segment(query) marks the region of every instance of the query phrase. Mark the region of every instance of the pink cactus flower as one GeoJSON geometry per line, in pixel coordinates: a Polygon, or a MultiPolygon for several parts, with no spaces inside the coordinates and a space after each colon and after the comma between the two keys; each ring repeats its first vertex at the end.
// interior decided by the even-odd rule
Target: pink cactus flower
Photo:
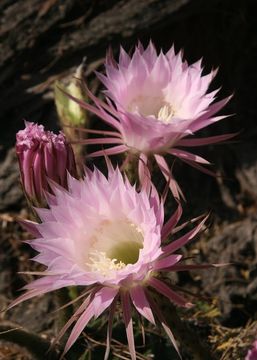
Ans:
{"type": "Polygon", "coordinates": [[[249,350],[245,358],[245,360],[257,360],[257,339],[253,344],[253,346],[251,350],[249,350]]]}
{"type": "Polygon", "coordinates": [[[25,129],[19,131],[16,135],[16,151],[19,163],[22,183],[25,192],[29,200],[33,205],[42,206],[45,202],[45,191],[50,191],[49,180],[53,181],[65,188],[67,188],[67,171],[76,178],[76,167],[74,155],[71,145],[66,140],[65,135],[61,132],[57,135],[50,131],[45,131],[44,126],[35,124],[31,122],[25,122],[25,129]]]}
{"type": "Polygon", "coordinates": [[[63,287],[80,285],[85,287],[84,299],[78,309],[60,332],[58,339],[74,324],[63,353],[68,351],[91,319],[99,316],[109,307],[110,312],[105,360],[109,355],[112,320],[117,300],[121,302],[131,358],[136,360],[136,355],[133,334],[131,304],[146,319],[155,324],[154,314],[160,320],[176,348],[176,344],[161,312],[151,295],[150,288],[168,298],[175,305],[187,308],[192,306],[187,300],[159,278],[158,273],[165,271],[182,271],[198,268],[207,268],[215,265],[188,265],[179,263],[182,257],[177,251],[191,240],[203,226],[205,218],[193,229],[178,239],[164,245],[163,241],[171,234],[181,215],[181,206],[177,210],[165,224],[163,204],[153,186],[138,191],[130,183],[127,178],[123,178],[119,169],[114,170],[110,165],[108,179],[98,170],[91,171],[86,168],[86,177],[82,180],[77,180],[69,175],[68,180],[68,191],[57,185],[52,184],[54,196],[49,196],[48,201],[49,208],[36,210],[43,223],[26,222],[27,229],[35,235],[37,239],[29,241],[30,246],[38,252],[35,261],[46,266],[46,271],[33,274],[44,276],[25,286],[27,292],[14,301],[10,306],[11,307],[31,298],[63,287]]]}
{"type": "Polygon", "coordinates": [[[231,138],[234,134],[230,134],[201,138],[191,138],[197,131],[226,117],[214,115],[229,102],[230,97],[214,103],[218,90],[208,92],[209,86],[216,74],[215,69],[206,75],[202,75],[203,68],[200,60],[190,65],[182,59],[182,53],[175,54],[173,46],[165,55],[162,51],[158,55],[154,46],[151,42],[145,50],[140,43],[131,57],[121,48],[118,64],[109,52],[106,59],[106,75],[97,73],[106,88],[105,92],[107,103],[100,101],[87,89],[88,94],[94,102],[95,106],[90,105],[71,96],[76,101],[83,107],[93,112],[116,130],[110,132],[102,131],[106,138],[97,138],[85,140],[84,144],[107,144],[112,146],[90,154],[91,157],[116,154],[127,152],[128,156],[136,155],[142,160],[138,162],[147,163],[149,155],[154,157],[161,171],[170,184],[173,194],[178,197],[179,188],[172,177],[169,167],[163,155],[171,155],[203,171],[213,175],[211,171],[202,166],[210,163],[205,159],[182,148],[215,143],[231,138]]]}

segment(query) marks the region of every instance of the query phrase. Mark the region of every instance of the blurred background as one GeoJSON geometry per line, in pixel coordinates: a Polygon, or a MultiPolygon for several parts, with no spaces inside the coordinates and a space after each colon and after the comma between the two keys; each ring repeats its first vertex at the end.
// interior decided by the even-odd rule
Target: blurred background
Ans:
{"type": "MultiPolygon", "coordinates": [[[[212,88],[221,87],[219,98],[232,94],[233,98],[222,112],[232,116],[202,131],[199,135],[214,135],[229,132],[239,132],[235,140],[227,144],[206,147],[198,151],[211,161],[220,177],[212,178],[184,165],[176,164],[175,173],[187,195],[185,217],[190,218],[209,210],[213,211],[209,230],[189,249],[189,255],[197,256],[200,262],[230,262],[234,264],[228,268],[201,274],[183,274],[176,280],[180,286],[186,286],[208,298],[208,305],[200,301],[195,311],[185,317],[187,325],[198,331],[213,351],[213,359],[243,360],[247,350],[256,335],[257,277],[257,123],[257,12],[256,0],[35,0],[0,0],[0,6],[0,227],[0,298],[4,305],[17,294],[16,289],[24,283],[24,277],[16,275],[16,271],[27,266],[28,255],[25,247],[20,247],[19,240],[22,236],[15,219],[25,211],[25,201],[19,183],[18,166],[14,151],[15,133],[24,126],[23,119],[40,123],[50,130],[56,130],[60,127],[54,101],[54,85],[57,80],[64,81],[70,78],[82,61],[86,58],[84,77],[89,87],[95,94],[99,94],[102,88],[94,73],[95,69],[102,72],[105,54],[110,46],[117,56],[121,44],[127,51],[132,51],[138,39],[146,46],[151,38],[158,49],[168,50],[174,43],[176,51],[183,49],[185,58],[190,63],[202,58],[207,73],[212,68],[220,68],[212,88]]],[[[48,297],[40,303],[37,299],[31,311],[25,310],[27,303],[11,314],[0,315],[0,323],[7,320],[23,325],[36,334],[54,333],[52,323],[43,318],[51,307],[48,297]]],[[[145,358],[159,359],[158,354],[164,343],[154,339],[155,350],[142,350],[150,353],[145,358]]],[[[1,358],[4,347],[0,340],[0,359],[16,359],[20,350],[13,355],[7,351],[1,358]]],[[[92,126],[99,126],[92,116],[92,126]]],[[[171,355],[169,348],[166,359],[171,355]]],[[[187,353],[184,358],[191,359],[187,353]]]]}

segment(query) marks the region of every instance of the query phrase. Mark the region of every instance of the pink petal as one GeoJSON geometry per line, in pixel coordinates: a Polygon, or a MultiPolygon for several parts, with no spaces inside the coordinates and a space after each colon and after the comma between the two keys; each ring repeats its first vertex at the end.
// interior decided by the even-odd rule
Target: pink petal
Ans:
{"type": "Polygon", "coordinates": [[[109,65],[114,66],[112,67],[117,67],[117,64],[114,58],[113,53],[111,47],[109,47],[107,53],[106,60],[106,64],[109,65]]]}
{"type": "Polygon", "coordinates": [[[147,299],[143,288],[141,287],[143,286],[134,286],[130,291],[130,296],[133,303],[138,312],[150,322],[154,324],[155,324],[155,322],[153,314],[151,308],[147,299]]]}
{"type": "Polygon", "coordinates": [[[93,138],[82,140],[73,141],[70,143],[75,144],[93,145],[98,144],[113,144],[118,143],[122,144],[124,141],[121,139],[116,137],[114,138],[93,138]]]}
{"type": "Polygon", "coordinates": [[[84,312],[80,316],[72,330],[67,342],[62,356],[70,349],[77,339],[81,333],[93,316],[98,316],[107,308],[108,308],[114,299],[118,291],[117,289],[107,288],[108,287],[100,289],[94,296],[93,299],[88,306],[84,312]]]}
{"type": "Polygon", "coordinates": [[[233,96],[234,95],[231,95],[219,101],[212,104],[208,109],[206,113],[208,116],[209,117],[210,117],[215,114],[220,110],[230,101],[233,96]]]}
{"type": "Polygon", "coordinates": [[[104,136],[114,136],[119,138],[121,137],[120,133],[114,131],[100,130],[96,130],[84,128],[81,128],[69,125],[64,125],[64,127],[70,128],[78,131],[79,132],[92,134],[96,134],[104,136]]]}
{"type": "Polygon", "coordinates": [[[94,315],[94,311],[92,302],[82,314],[77,321],[69,337],[62,355],[61,358],[62,359],[63,357],[69,350],[76,341],[79,336],[88,323],[92,318],[94,315]]]}
{"type": "Polygon", "coordinates": [[[179,255],[173,254],[169,256],[162,259],[158,260],[154,263],[154,269],[157,270],[161,270],[170,267],[179,261],[182,257],[182,255],[179,255]]]}
{"type": "Polygon", "coordinates": [[[179,200],[181,195],[183,199],[183,194],[179,186],[176,181],[173,177],[168,165],[163,156],[155,154],[154,156],[159,167],[166,180],[169,184],[170,189],[175,199],[179,200]]]}
{"type": "Polygon", "coordinates": [[[117,300],[117,298],[116,297],[110,307],[109,316],[107,332],[106,346],[105,357],[104,355],[104,360],[107,360],[109,356],[110,350],[111,341],[112,333],[113,320],[116,306],[117,300]]]}
{"type": "Polygon", "coordinates": [[[38,224],[34,222],[29,220],[20,220],[18,221],[19,223],[23,228],[34,236],[37,237],[41,237],[41,235],[36,226],[34,226],[38,224]]]}
{"type": "Polygon", "coordinates": [[[188,147],[207,145],[214,144],[216,143],[225,141],[234,137],[238,135],[238,133],[228,133],[228,134],[213,136],[201,138],[187,139],[186,138],[184,139],[179,140],[177,144],[179,146],[190,146],[188,147]]]}
{"type": "Polygon", "coordinates": [[[138,175],[141,186],[148,194],[150,193],[151,185],[151,175],[148,166],[147,167],[148,161],[147,157],[145,154],[141,153],[138,162],[138,175]]]}
{"type": "Polygon", "coordinates": [[[94,299],[92,302],[94,309],[94,315],[96,318],[100,316],[100,315],[112,302],[116,296],[119,290],[118,288],[106,287],[100,290],[95,294],[94,299]]]}
{"type": "Polygon", "coordinates": [[[196,217],[185,222],[180,225],[175,227],[171,232],[172,235],[180,231],[190,224],[192,224],[199,221],[200,220],[205,216],[203,215],[199,215],[201,216],[196,217]]]}
{"type": "Polygon", "coordinates": [[[172,242],[171,244],[164,246],[163,250],[167,255],[167,253],[171,253],[179,249],[193,239],[196,234],[202,229],[203,225],[208,217],[208,214],[196,227],[178,239],[172,242]]]}
{"type": "Polygon", "coordinates": [[[8,310],[21,303],[36,296],[41,295],[48,292],[41,288],[39,289],[34,289],[30,290],[23,294],[13,301],[11,303],[7,308],[8,310]]]}
{"type": "Polygon", "coordinates": [[[176,211],[164,225],[162,229],[161,236],[163,241],[164,240],[170,235],[170,234],[175,226],[176,226],[182,215],[182,208],[180,204],[179,204],[177,209],[176,211]]]}
{"type": "Polygon", "coordinates": [[[130,63],[131,59],[129,55],[127,53],[123,48],[121,45],[120,50],[119,61],[119,65],[124,67],[128,67],[129,63],[130,63]]]}
{"type": "Polygon", "coordinates": [[[90,294],[82,303],[72,316],[66,323],[59,332],[54,341],[51,347],[52,347],[62,338],[69,328],[78,318],[85,310],[90,302],[90,300],[92,297],[90,294]]]}
{"type": "Polygon", "coordinates": [[[209,161],[208,161],[200,156],[194,154],[180,149],[173,148],[173,149],[166,151],[170,154],[178,157],[182,159],[186,159],[186,160],[200,163],[205,164],[210,164],[209,161]]]}
{"type": "MultiPolygon", "coordinates": [[[[89,97],[96,105],[101,111],[102,107],[104,109],[108,112],[115,116],[117,115],[117,110],[113,111],[114,108],[109,106],[104,102],[100,99],[95,96],[90,90],[87,86],[87,85],[84,80],[82,83],[82,85],[85,91],[89,97]]],[[[100,79],[102,81],[103,78],[108,81],[108,79],[103,75],[101,73],[95,72],[96,74],[100,79]]],[[[103,83],[105,82],[104,80],[103,83]]]]}
{"type": "Polygon", "coordinates": [[[125,324],[127,337],[129,349],[131,357],[132,360],[136,360],[136,355],[134,339],[133,331],[133,327],[131,310],[131,306],[129,297],[129,293],[124,291],[125,292],[121,292],[121,301],[122,305],[124,322],[125,324]]]}
{"type": "MultiPolygon", "coordinates": [[[[40,217],[41,221],[53,221],[55,219],[52,213],[49,209],[43,208],[34,208],[34,209],[38,215],[40,217]]],[[[35,235],[38,237],[40,237],[40,235],[35,235]]]]}
{"type": "Polygon", "coordinates": [[[211,124],[227,117],[231,115],[218,116],[213,118],[210,117],[215,114],[228,103],[232,96],[230,96],[222,100],[212,104],[205,113],[196,120],[190,125],[190,131],[195,132],[211,124]]]}
{"type": "Polygon", "coordinates": [[[223,263],[225,264],[187,264],[189,265],[180,264],[174,265],[169,268],[165,269],[165,271],[177,271],[175,272],[184,271],[188,271],[192,270],[203,269],[216,268],[228,265],[228,264],[223,263]]]}
{"type": "Polygon", "coordinates": [[[157,53],[152,41],[150,41],[148,46],[143,54],[144,57],[148,66],[149,71],[151,70],[153,66],[156,61],[157,57],[157,53]]]}
{"type": "Polygon", "coordinates": [[[87,156],[91,157],[95,157],[107,155],[107,156],[112,155],[114,155],[122,153],[127,151],[127,147],[124,145],[120,145],[109,148],[91,153],[87,156]]]}
{"type": "Polygon", "coordinates": [[[165,284],[161,281],[155,278],[151,278],[148,283],[151,286],[158,292],[167,297],[170,301],[179,306],[183,307],[188,308],[192,306],[192,304],[190,303],[180,295],[178,294],[165,284]]]}

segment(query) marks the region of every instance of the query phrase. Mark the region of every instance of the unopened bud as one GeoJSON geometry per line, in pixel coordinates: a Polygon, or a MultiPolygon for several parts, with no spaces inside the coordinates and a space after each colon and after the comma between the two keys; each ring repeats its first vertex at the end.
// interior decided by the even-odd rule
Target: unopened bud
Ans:
{"type": "Polygon", "coordinates": [[[25,193],[30,203],[35,206],[44,206],[45,202],[45,192],[52,192],[49,184],[49,180],[52,180],[63,187],[67,189],[67,171],[74,177],[77,177],[76,165],[73,150],[71,146],[67,141],[63,133],[55,134],[50,131],[45,131],[43,125],[35,124],[31,122],[25,122],[25,129],[19,131],[16,135],[16,151],[19,163],[22,183],[25,193]]]}
{"type": "Polygon", "coordinates": [[[55,102],[57,110],[61,125],[65,130],[65,126],[83,127],[86,123],[87,119],[86,111],[81,107],[74,101],[69,98],[66,94],[67,93],[71,94],[75,98],[86,101],[85,96],[81,88],[81,83],[79,79],[83,79],[83,72],[84,64],[82,63],[77,69],[75,73],[67,85],[59,81],[56,80],[54,90],[55,102]]]}

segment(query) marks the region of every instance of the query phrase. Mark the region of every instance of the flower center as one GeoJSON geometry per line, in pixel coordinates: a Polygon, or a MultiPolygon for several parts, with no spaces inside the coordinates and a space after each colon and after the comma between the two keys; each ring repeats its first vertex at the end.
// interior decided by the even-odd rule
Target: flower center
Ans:
{"type": "Polygon", "coordinates": [[[134,113],[139,113],[140,115],[147,116],[153,116],[158,120],[164,123],[170,123],[172,119],[175,114],[175,111],[172,105],[166,101],[161,97],[142,96],[138,96],[131,101],[128,106],[128,111],[134,113]]]}
{"type": "Polygon", "coordinates": [[[101,222],[99,226],[95,230],[90,238],[90,248],[88,252],[86,265],[88,270],[100,272],[103,275],[108,275],[111,271],[123,269],[126,265],[135,263],[138,261],[140,249],[143,247],[143,235],[142,230],[138,228],[135,224],[126,219],[113,222],[106,220],[101,222]]]}

